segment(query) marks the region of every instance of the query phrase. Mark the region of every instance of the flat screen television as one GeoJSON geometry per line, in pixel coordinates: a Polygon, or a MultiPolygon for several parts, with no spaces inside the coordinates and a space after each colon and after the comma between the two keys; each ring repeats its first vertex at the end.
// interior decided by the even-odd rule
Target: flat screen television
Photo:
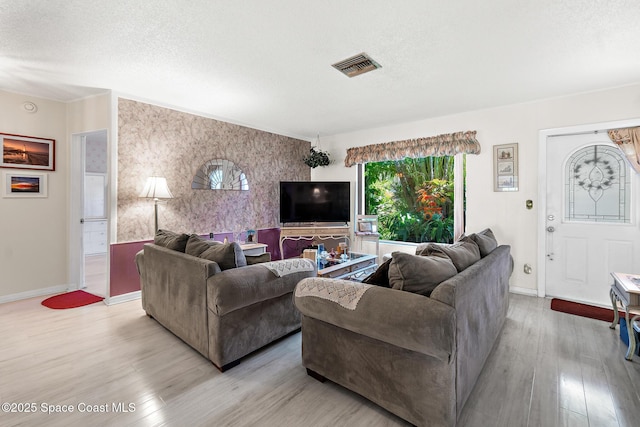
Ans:
{"type": "Polygon", "coordinates": [[[319,222],[349,222],[351,213],[350,204],[350,182],[332,181],[280,181],[280,223],[319,222]]]}

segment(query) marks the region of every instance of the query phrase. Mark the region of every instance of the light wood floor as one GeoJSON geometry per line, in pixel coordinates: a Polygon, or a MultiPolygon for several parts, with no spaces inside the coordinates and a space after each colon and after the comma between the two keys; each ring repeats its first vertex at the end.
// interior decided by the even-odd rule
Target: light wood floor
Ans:
{"type": "MultiPolygon", "coordinates": [[[[51,310],[40,305],[41,298],[0,305],[0,402],[36,403],[37,413],[0,413],[0,426],[350,426],[405,426],[405,422],[354,394],[330,382],[321,383],[307,376],[300,359],[300,334],[293,335],[248,357],[238,366],[222,374],[208,361],[144,314],[138,300],[109,307],[102,304],[67,310],[51,310]],[[42,405],[72,405],[75,413],[42,413],[42,405]],[[85,405],[108,405],[109,413],[79,412],[85,405]],[[135,412],[117,413],[112,410],[114,404],[135,405],[135,412]]],[[[640,426],[640,359],[636,356],[633,362],[624,361],[625,346],[607,323],[550,311],[548,300],[512,294],[509,316],[502,334],[461,416],[460,426],[640,426]]]]}

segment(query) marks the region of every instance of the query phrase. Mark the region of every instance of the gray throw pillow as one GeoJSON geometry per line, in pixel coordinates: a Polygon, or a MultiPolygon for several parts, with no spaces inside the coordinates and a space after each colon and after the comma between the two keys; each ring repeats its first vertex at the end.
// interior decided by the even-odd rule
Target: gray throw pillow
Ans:
{"type": "Polygon", "coordinates": [[[497,241],[491,229],[487,228],[478,233],[471,234],[469,237],[478,245],[480,252],[481,256],[484,257],[493,251],[498,245],[497,241]]]}
{"type": "Polygon", "coordinates": [[[442,251],[438,251],[437,249],[444,246],[450,246],[453,244],[444,243],[428,242],[419,244],[416,248],[416,255],[425,256],[435,255],[439,255],[447,257],[442,251]]]}
{"type": "Polygon", "coordinates": [[[165,247],[169,249],[175,250],[181,252],[185,252],[186,245],[189,238],[189,235],[182,233],[176,233],[171,231],[159,229],[156,233],[154,239],[154,244],[165,247]]]}
{"type": "Polygon", "coordinates": [[[427,255],[432,256],[438,256],[439,255],[448,257],[454,264],[459,273],[482,258],[477,244],[467,236],[465,236],[455,243],[448,245],[432,245],[427,247],[428,252],[427,255]]]}
{"type": "Polygon", "coordinates": [[[418,256],[400,252],[393,252],[391,261],[388,273],[390,286],[394,289],[402,290],[428,296],[441,282],[450,278],[457,274],[456,268],[450,259],[437,256],[418,256]]]}
{"type": "Polygon", "coordinates": [[[368,284],[385,287],[387,288],[391,287],[389,281],[388,273],[390,264],[392,260],[392,257],[381,264],[377,269],[377,270],[365,278],[362,282],[368,284]]]}
{"type": "Polygon", "coordinates": [[[214,241],[206,240],[195,234],[191,234],[186,244],[185,253],[196,257],[200,257],[204,251],[210,248],[210,247],[213,242],[214,241]]]}
{"type": "Polygon", "coordinates": [[[233,268],[246,266],[247,264],[245,256],[239,244],[235,242],[227,243],[221,243],[212,241],[207,249],[201,253],[200,258],[211,260],[216,262],[219,266],[221,270],[225,270],[233,268]]]}
{"type": "Polygon", "coordinates": [[[426,255],[428,251],[428,246],[432,243],[420,243],[416,248],[415,255],[426,255]]]}

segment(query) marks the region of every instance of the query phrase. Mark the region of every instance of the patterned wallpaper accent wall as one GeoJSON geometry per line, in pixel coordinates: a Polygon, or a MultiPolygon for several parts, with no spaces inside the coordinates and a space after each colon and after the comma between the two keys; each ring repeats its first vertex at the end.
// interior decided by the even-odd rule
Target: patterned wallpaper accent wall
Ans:
{"type": "Polygon", "coordinates": [[[118,199],[117,203],[118,225],[117,240],[121,242],[149,239],[153,237],[153,200],[138,198],[148,176],[165,176],[174,198],[159,204],[159,227],[180,232],[203,234],[214,232],[238,232],[248,229],[275,227],[279,225],[279,181],[284,180],[310,180],[310,169],[302,160],[311,147],[309,142],[135,101],[119,98],[118,103],[118,199]],[[246,174],[250,191],[230,190],[191,190],[191,182],[198,168],[209,160],[218,158],[232,161],[246,174]]]}

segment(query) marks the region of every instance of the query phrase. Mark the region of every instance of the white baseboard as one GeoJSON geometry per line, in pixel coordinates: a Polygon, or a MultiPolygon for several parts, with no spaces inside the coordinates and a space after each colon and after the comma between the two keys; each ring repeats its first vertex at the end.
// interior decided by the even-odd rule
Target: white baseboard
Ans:
{"type": "Polygon", "coordinates": [[[524,288],[520,287],[510,286],[508,291],[515,294],[519,294],[531,296],[538,296],[537,291],[537,289],[524,288]]]}
{"type": "Polygon", "coordinates": [[[10,295],[0,296],[0,304],[3,303],[12,302],[41,296],[54,294],[66,292],[71,290],[71,285],[58,285],[52,287],[39,289],[12,294],[10,295]]]}
{"type": "Polygon", "coordinates": [[[112,305],[126,302],[135,300],[141,298],[141,291],[135,291],[130,293],[120,295],[112,297],[105,298],[105,304],[109,306],[112,305]]]}

